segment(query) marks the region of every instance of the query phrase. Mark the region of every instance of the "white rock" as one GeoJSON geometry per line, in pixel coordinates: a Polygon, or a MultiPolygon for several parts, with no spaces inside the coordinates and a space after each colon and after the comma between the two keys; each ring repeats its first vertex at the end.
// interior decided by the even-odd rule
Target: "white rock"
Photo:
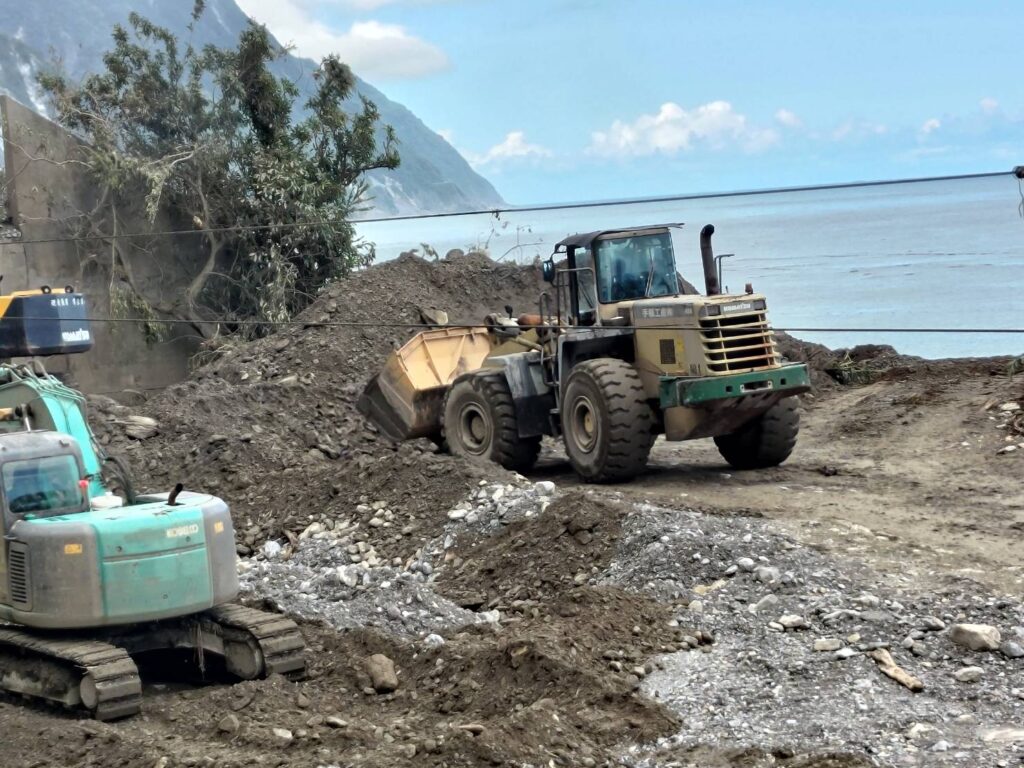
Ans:
{"type": "Polygon", "coordinates": [[[555,494],[556,486],[554,482],[544,480],[546,481],[540,481],[534,484],[534,490],[537,494],[549,496],[555,494]]]}
{"type": "Polygon", "coordinates": [[[269,540],[264,543],[262,548],[262,552],[267,559],[271,559],[279,555],[282,551],[282,547],[277,541],[269,540]]]}
{"type": "Polygon", "coordinates": [[[934,738],[939,735],[939,731],[935,726],[924,723],[914,723],[904,735],[906,739],[915,743],[934,738]]]}
{"type": "Polygon", "coordinates": [[[944,740],[939,740],[930,747],[930,751],[935,752],[945,752],[949,750],[950,746],[948,742],[944,740]]]}
{"type": "Polygon", "coordinates": [[[770,583],[778,581],[781,576],[779,569],[774,567],[766,566],[761,566],[755,569],[755,579],[764,583],[770,583]]]}
{"type": "Polygon", "coordinates": [[[346,587],[354,588],[359,582],[359,571],[357,567],[347,565],[343,565],[337,567],[337,573],[339,578],[346,587]]]}
{"type": "Polygon", "coordinates": [[[778,597],[772,594],[768,594],[756,603],[748,606],[748,611],[752,613],[758,613],[766,609],[775,607],[779,601],[778,597]]]}
{"type": "Polygon", "coordinates": [[[1007,412],[1014,412],[1019,411],[1023,408],[1019,403],[1011,401],[1004,403],[1000,406],[1000,411],[1007,412]]]}
{"type": "Polygon", "coordinates": [[[972,683],[977,682],[984,676],[984,672],[983,668],[975,666],[970,666],[959,669],[954,674],[954,676],[959,682],[968,683],[972,683]]]}
{"type": "Polygon", "coordinates": [[[979,734],[982,740],[987,743],[1010,744],[1024,742],[1024,729],[1020,728],[1006,727],[994,727],[979,729],[979,734]]]}
{"type": "Polygon", "coordinates": [[[703,601],[699,600],[694,600],[689,603],[688,610],[692,613],[702,613],[704,609],[703,601]]]}
{"type": "Polygon", "coordinates": [[[825,652],[836,651],[843,647],[843,642],[837,638],[820,638],[815,640],[813,646],[814,650],[818,652],[825,652]]]}
{"type": "Polygon", "coordinates": [[[852,657],[858,655],[858,652],[854,649],[850,647],[844,647],[835,652],[834,657],[837,660],[844,660],[852,657]]]}
{"type": "Polygon", "coordinates": [[[736,563],[740,570],[747,572],[751,572],[754,570],[755,564],[754,560],[748,557],[744,557],[738,559],[736,563]]]}
{"type": "Polygon", "coordinates": [[[458,520],[462,519],[466,517],[468,513],[466,509],[453,509],[448,512],[448,518],[451,520],[458,520]]]}
{"type": "Polygon", "coordinates": [[[493,610],[480,612],[477,615],[479,620],[484,623],[498,623],[500,620],[500,611],[496,609],[493,610]]]}
{"type": "Polygon", "coordinates": [[[989,625],[975,624],[954,624],[950,630],[950,639],[957,644],[975,651],[990,650],[996,650],[1000,647],[1001,637],[998,629],[989,625]]]}
{"type": "Polygon", "coordinates": [[[282,745],[287,745],[291,743],[293,739],[293,735],[290,730],[283,728],[273,728],[272,731],[274,738],[282,745]]]}
{"type": "Polygon", "coordinates": [[[446,643],[443,637],[434,633],[430,633],[423,640],[424,645],[429,648],[434,648],[443,646],[446,643]]]}
{"type": "Polygon", "coordinates": [[[787,629],[795,629],[807,627],[807,623],[804,617],[793,614],[789,614],[781,616],[776,622],[787,629]]]}

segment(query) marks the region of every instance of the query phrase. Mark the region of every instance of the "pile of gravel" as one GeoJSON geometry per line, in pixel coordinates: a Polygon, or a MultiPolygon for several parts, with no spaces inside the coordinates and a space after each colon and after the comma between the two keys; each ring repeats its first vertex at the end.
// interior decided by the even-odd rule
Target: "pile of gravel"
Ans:
{"type": "MultiPolygon", "coordinates": [[[[886,765],[1017,765],[1024,750],[1024,609],[1019,601],[989,597],[969,582],[936,594],[915,593],[899,578],[883,578],[859,564],[833,558],[808,549],[757,518],[715,517],[641,504],[626,521],[618,554],[603,581],[641,591],[675,604],[679,623],[697,624],[714,634],[717,641],[709,654],[678,653],[659,657],[656,671],[644,680],[643,691],[679,712],[684,726],[677,735],[656,745],[653,752],[717,742],[770,750],[830,750],[869,755],[886,765]],[[878,649],[888,650],[897,665],[924,684],[916,693],[885,675],[871,654],[878,649]],[[955,642],[953,638],[989,649],[974,651],[955,642]],[[961,624],[988,626],[962,630],[961,624]]],[[[630,760],[637,765],[652,765],[651,750],[636,750],[630,760]]]]}

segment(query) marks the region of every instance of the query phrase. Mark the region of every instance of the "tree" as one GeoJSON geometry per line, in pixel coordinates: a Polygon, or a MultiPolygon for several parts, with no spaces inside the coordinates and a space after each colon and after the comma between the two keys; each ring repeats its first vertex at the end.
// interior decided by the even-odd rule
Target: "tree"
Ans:
{"type": "MultiPolygon", "coordinates": [[[[133,13],[127,29],[119,25],[113,30],[113,48],[104,57],[105,70],[75,85],[59,74],[44,74],[39,81],[51,100],[60,123],[85,138],[84,159],[98,187],[97,206],[84,214],[77,227],[109,244],[111,281],[129,288],[134,302],[143,296],[131,266],[144,243],[122,237],[125,206],[142,200],[148,220],[192,223],[198,243],[185,287],[175,299],[141,302],[159,314],[189,320],[206,337],[224,329],[253,329],[237,321],[275,322],[288,319],[310,303],[325,285],[372,261],[373,247],[358,240],[348,219],[364,201],[367,187],[362,175],[373,169],[397,167],[399,160],[393,128],[379,125],[379,114],[373,102],[361,97],[361,107],[350,114],[344,107],[356,84],[350,69],[335,56],[325,58],[316,72],[314,94],[300,107],[295,83],[274,74],[271,65],[283,55],[264,27],[251,22],[234,49],[181,47],[174,34],[133,13]]],[[[189,32],[201,20],[205,0],[195,0],[189,32]]]]}

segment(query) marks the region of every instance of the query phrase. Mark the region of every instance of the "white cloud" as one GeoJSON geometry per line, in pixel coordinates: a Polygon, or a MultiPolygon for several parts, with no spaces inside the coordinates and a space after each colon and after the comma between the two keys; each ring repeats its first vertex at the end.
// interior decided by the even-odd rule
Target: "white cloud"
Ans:
{"type": "Polygon", "coordinates": [[[553,153],[548,149],[538,144],[529,143],[526,139],[523,131],[513,131],[508,133],[502,141],[488,149],[484,154],[480,155],[469,152],[462,153],[474,167],[480,167],[492,164],[498,164],[513,160],[527,160],[551,157],[553,153]]]}
{"type": "Polygon", "coordinates": [[[450,63],[446,54],[436,46],[409,33],[404,27],[372,20],[354,23],[347,32],[339,32],[313,18],[309,10],[309,4],[303,0],[239,0],[240,7],[259,22],[266,24],[269,30],[284,44],[293,44],[299,55],[319,59],[331,54],[336,54],[353,69],[355,73],[369,80],[420,77],[448,69],[450,63]]]}
{"type": "Polygon", "coordinates": [[[786,127],[791,128],[798,128],[802,126],[802,120],[793,112],[785,108],[781,108],[776,111],[774,116],[777,122],[786,127]]]}
{"type": "Polygon", "coordinates": [[[835,129],[831,135],[832,139],[836,141],[853,140],[863,139],[868,137],[885,135],[889,130],[886,125],[869,121],[861,121],[847,120],[835,129]]]}
{"type": "Polygon", "coordinates": [[[987,114],[993,114],[999,109],[999,102],[995,99],[990,97],[986,97],[980,100],[979,105],[982,111],[987,114]]]}
{"type": "Polygon", "coordinates": [[[928,135],[938,130],[941,126],[941,121],[936,118],[932,118],[925,121],[920,128],[920,132],[924,135],[928,135]]]}
{"type": "Polygon", "coordinates": [[[773,129],[751,126],[746,116],[736,112],[728,101],[717,100],[688,110],[673,102],[665,102],[656,114],[644,114],[629,123],[617,119],[608,130],[593,133],[589,152],[596,154],[614,156],[639,156],[657,154],[671,154],[691,150],[697,143],[716,149],[731,145],[737,145],[749,151],[757,151],[778,142],[778,135],[773,129]]]}

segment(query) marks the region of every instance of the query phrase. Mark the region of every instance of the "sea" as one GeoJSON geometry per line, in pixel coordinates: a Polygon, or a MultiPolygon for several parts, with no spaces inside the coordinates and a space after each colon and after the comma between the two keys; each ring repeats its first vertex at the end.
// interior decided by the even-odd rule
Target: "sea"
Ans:
{"type": "Polygon", "coordinates": [[[359,223],[357,233],[376,245],[378,262],[409,252],[446,254],[450,249],[486,248],[493,259],[528,263],[551,254],[555,242],[572,233],[641,225],[685,223],[676,240],[678,269],[693,285],[704,286],[697,237],[703,224],[715,224],[714,249],[717,254],[734,254],[723,260],[723,283],[733,292],[742,292],[746,284],[767,295],[770,319],[777,329],[794,329],[795,336],[837,348],[866,344],[891,344],[902,353],[935,358],[1024,354],[1024,196],[1018,179],[1008,175],[768,192],[710,195],[670,201],[631,201],[553,210],[531,210],[359,223]],[[1018,333],[902,333],[898,328],[1018,329],[1018,333]]]}

